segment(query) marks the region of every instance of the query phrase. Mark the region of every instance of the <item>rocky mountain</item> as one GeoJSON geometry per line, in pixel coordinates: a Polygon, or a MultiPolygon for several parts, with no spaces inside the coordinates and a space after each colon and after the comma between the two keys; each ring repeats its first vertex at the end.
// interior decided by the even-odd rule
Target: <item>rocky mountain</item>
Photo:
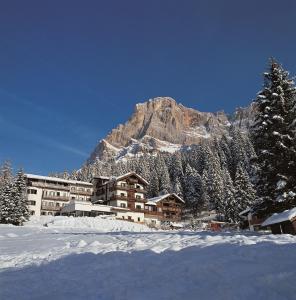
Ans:
{"type": "Polygon", "coordinates": [[[171,152],[186,148],[193,144],[198,144],[205,139],[212,139],[228,132],[229,126],[234,124],[243,128],[248,128],[252,119],[252,115],[253,107],[243,108],[238,109],[233,116],[228,116],[223,112],[211,113],[198,111],[194,109],[185,107],[169,97],[158,97],[136,105],[134,113],[124,125],[120,124],[117,128],[113,129],[104,139],[100,140],[87,162],[90,163],[97,159],[106,160],[113,158],[119,160],[140,155],[146,152],[153,153],[158,151],[171,152]]]}

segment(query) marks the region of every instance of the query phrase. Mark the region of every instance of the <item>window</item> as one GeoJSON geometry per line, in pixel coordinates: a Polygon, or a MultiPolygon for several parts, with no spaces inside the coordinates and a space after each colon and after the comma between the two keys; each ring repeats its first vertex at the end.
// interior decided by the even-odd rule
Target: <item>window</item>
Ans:
{"type": "Polygon", "coordinates": [[[136,185],[137,190],[138,189],[141,189],[141,186],[140,185],[136,185]]]}
{"type": "Polygon", "coordinates": [[[35,211],[30,211],[30,215],[35,215],[35,211]]]}
{"type": "Polygon", "coordinates": [[[136,209],[141,209],[142,208],[141,205],[136,205],[136,209]]]}
{"type": "Polygon", "coordinates": [[[141,199],[143,198],[139,195],[136,195],[136,199],[141,199]]]}
{"type": "Polygon", "coordinates": [[[71,187],[71,191],[75,191],[77,189],[75,187],[71,187]]]}
{"type": "Polygon", "coordinates": [[[30,194],[37,194],[37,190],[33,189],[28,189],[27,193],[30,194]]]}
{"type": "Polygon", "coordinates": [[[140,222],[140,217],[138,217],[138,222],[140,222]]]}
{"type": "Polygon", "coordinates": [[[126,183],[121,183],[121,187],[126,187],[126,183]]]}
{"type": "Polygon", "coordinates": [[[125,194],[124,193],[120,193],[121,198],[122,197],[125,197],[125,194]]]}
{"type": "Polygon", "coordinates": [[[56,207],[60,207],[60,203],[56,202],[56,207]]]}
{"type": "Polygon", "coordinates": [[[125,208],[126,208],[126,204],[125,203],[121,203],[120,206],[120,207],[125,208]]]}
{"type": "Polygon", "coordinates": [[[122,219],[125,219],[124,215],[123,217],[122,215],[122,219]]]}
{"type": "Polygon", "coordinates": [[[130,216],[128,216],[128,220],[132,220],[132,217],[130,216]]]}
{"type": "Polygon", "coordinates": [[[41,215],[46,215],[46,212],[41,212],[41,215]]]}
{"type": "Polygon", "coordinates": [[[91,190],[89,188],[85,191],[90,192],[91,192],[91,190]]]}
{"type": "Polygon", "coordinates": [[[60,192],[57,192],[57,196],[60,196],[60,192]]]}
{"type": "Polygon", "coordinates": [[[161,212],[162,210],[161,206],[160,208],[159,206],[158,211],[161,212]]]}
{"type": "Polygon", "coordinates": [[[34,206],[36,205],[36,201],[28,201],[28,204],[34,206]]]}

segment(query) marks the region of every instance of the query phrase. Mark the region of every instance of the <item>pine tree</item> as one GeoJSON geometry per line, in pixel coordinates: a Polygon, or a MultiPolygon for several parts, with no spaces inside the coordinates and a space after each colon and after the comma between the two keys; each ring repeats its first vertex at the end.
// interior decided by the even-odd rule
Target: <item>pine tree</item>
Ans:
{"type": "Polygon", "coordinates": [[[207,201],[209,201],[209,209],[214,209],[218,210],[221,206],[220,202],[223,202],[223,178],[222,178],[220,162],[218,156],[212,152],[209,146],[205,146],[205,153],[206,157],[205,162],[205,166],[202,178],[207,196],[207,201]]]}
{"type": "Polygon", "coordinates": [[[171,186],[171,190],[175,193],[182,197],[183,197],[183,188],[182,190],[183,183],[183,179],[184,177],[182,163],[181,154],[179,151],[172,156],[170,163],[170,170],[171,186]]]}
{"type": "Polygon", "coordinates": [[[148,187],[148,196],[151,197],[155,197],[159,195],[159,181],[157,172],[154,169],[151,174],[150,180],[149,181],[150,183],[148,187]]]}
{"type": "Polygon", "coordinates": [[[159,189],[159,193],[163,195],[169,193],[170,191],[170,179],[168,169],[162,156],[158,154],[155,162],[155,166],[158,177],[159,183],[158,182],[159,189]]]}
{"type": "Polygon", "coordinates": [[[195,169],[194,169],[188,164],[186,167],[184,179],[184,198],[186,202],[187,207],[193,215],[197,215],[197,214],[202,208],[204,203],[203,192],[203,188],[202,181],[201,177],[195,169]]]}
{"type": "Polygon", "coordinates": [[[237,205],[239,212],[243,211],[244,210],[248,207],[253,207],[255,203],[256,195],[255,191],[248,175],[244,170],[241,165],[237,168],[234,185],[235,185],[235,197],[237,204],[237,205]]]}
{"type": "Polygon", "coordinates": [[[9,161],[6,161],[2,167],[1,166],[0,177],[0,223],[10,223],[11,221],[10,217],[12,214],[14,210],[14,205],[13,201],[11,201],[12,188],[13,182],[13,178],[11,165],[9,161]]]}
{"type": "Polygon", "coordinates": [[[217,211],[223,214],[226,221],[234,222],[238,222],[239,220],[239,210],[235,196],[235,191],[231,177],[227,169],[225,167],[222,171],[224,183],[224,190],[223,199],[220,204],[220,208],[219,206],[217,211]]]}
{"type": "Polygon", "coordinates": [[[267,213],[270,212],[270,207],[276,205],[276,202],[284,201],[291,197],[294,202],[295,194],[295,151],[293,141],[293,131],[295,127],[293,123],[290,111],[295,104],[295,99],[296,89],[293,81],[289,77],[289,73],[279,64],[273,59],[271,59],[268,72],[264,73],[264,77],[265,81],[263,90],[259,92],[256,101],[257,113],[254,124],[251,131],[255,150],[257,155],[258,174],[256,185],[256,189],[260,200],[267,213]]]}
{"type": "Polygon", "coordinates": [[[13,200],[15,204],[15,208],[14,217],[15,217],[14,224],[18,225],[22,225],[25,220],[26,222],[29,218],[29,213],[27,201],[26,188],[26,183],[24,174],[22,169],[20,169],[17,174],[16,177],[13,187],[12,198],[13,196],[12,202],[13,200]]]}

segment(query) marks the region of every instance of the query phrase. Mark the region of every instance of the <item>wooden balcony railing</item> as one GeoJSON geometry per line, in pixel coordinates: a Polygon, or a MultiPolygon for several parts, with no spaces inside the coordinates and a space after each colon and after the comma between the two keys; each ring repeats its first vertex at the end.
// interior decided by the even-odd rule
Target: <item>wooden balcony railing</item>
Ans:
{"type": "Polygon", "coordinates": [[[143,203],[147,201],[147,200],[142,198],[140,199],[133,197],[126,196],[116,195],[112,195],[110,198],[110,200],[123,200],[128,201],[143,202],[143,203]]]}
{"type": "Polygon", "coordinates": [[[70,192],[71,194],[82,195],[88,196],[92,196],[93,192],[92,194],[92,191],[86,191],[72,190],[71,188],[70,192]]]}
{"type": "Polygon", "coordinates": [[[43,210],[58,211],[60,211],[62,207],[61,206],[57,206],[43,205],[42,203],[41,208],[43,210]]]}
{"type": "Polygon", "coordinates": [[[123,190],[127,191],[131,190],[135,192],[142,193],[146,194],[148,192],[145,189],[137,188],[134,186],[128,185],[122,186],[119,184],[120,185],[115,185],[110,187],[109,189],[110,191],[119,190],[123,190]]]}
{"type": "Polygon", "coordinates": [[[42,198],[43,199],[52,200],[65,201],[69,201],[70,199],[69,197],[61,196],[44,195],[43,195],[42,198]]]}
{"type": "Polygon", "coordinates": [[[58,190],[69,191],[70,189],[70,187],[68,186],[57,184],[46,183],[40,182],[30,182],[30,184],[28,185],[35,187],[45,188],[58,190]]]}

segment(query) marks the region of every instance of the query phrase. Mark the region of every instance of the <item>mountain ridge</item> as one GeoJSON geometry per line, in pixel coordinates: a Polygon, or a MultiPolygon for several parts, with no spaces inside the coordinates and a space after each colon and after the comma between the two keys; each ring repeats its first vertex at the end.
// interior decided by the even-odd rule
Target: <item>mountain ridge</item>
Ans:
{"type": "Polygon", "coordinates": [[[233,115],[229,116],[222,111],[214,113],[210,112],[201,112],[195,109],[187,107],[170,97],[156,97],[145,102],[136,104],[134,111],[130,118],[124,124],[120,124],[111,131],[105,138],[101,139],[90,156],[87,162],[91,163],[98,159],[104,161],[114,158],[116,160],[126,159],[141,155],[146,152],[152,153],[163,152],[174,152],[188,147],[193,144],[197,144],[206,139],[212,139],[227,134],[228,130],[231,125],[237,126],[247,131],[252,121],[254,107],[252,104],[246,108],[238,108],[233,115]]]}

